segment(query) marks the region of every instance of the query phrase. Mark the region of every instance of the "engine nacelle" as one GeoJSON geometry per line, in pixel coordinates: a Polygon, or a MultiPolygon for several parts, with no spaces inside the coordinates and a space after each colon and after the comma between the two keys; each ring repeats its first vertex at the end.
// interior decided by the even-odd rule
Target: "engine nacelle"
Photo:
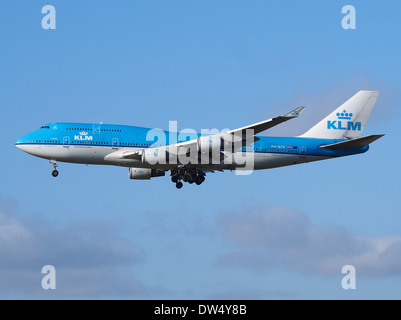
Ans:
{"type": "Polygon", "coordinates": [[[164,164],[168,163],[169,157],[168,152],[164,150],[160,150],[157,148],[150,148],[143,150],[142,157],[142,163],[145,164],[155,165],[156,164],[164,164]]]}
{"type": "Polygon", "coordinates": [[[222,139],[220,137],[212,136],[202,136],[197,139],[197,148],[198,152],[202,153],[206,152],[207,153],[211,152],[214,150],[221,150],[223,143],[222,139]]]}
{"type": "Polygon", "coordinates": [[[140,168],[130,167],[129,170],[129,177],[130,179],[139,180],[148,180],[152,178],[153,177],[165,176],[165,171],[161,170],[152,169],[144,168],[140,168]]]}
{"type": "MultiPolygon", "coordinates": [[[[225,139],[221,137],[217,136],[202,136],[197,139],[197,148],[198,152],[204,153],[212,153],[213,151],[217,151],[224,150],[229,151],[233,150],[234,142],[229,140],[233,140],[231,139],[225,139]]],[[[226,138],[230,138],[232,137],[228,137],[226,138]]]]}

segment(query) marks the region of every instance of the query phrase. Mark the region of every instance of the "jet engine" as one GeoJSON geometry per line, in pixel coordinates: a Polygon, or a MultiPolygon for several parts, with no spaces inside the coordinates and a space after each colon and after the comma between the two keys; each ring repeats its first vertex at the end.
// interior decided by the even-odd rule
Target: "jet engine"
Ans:
{"type": "Polygon", "coordinates": [[[161,170],[152,169],[144,168],[140,168],[130,167],[129,170],[129,177],[130,179],[139,180],[148,180],[152,178],[153,177],[165,176],[165,171],[161,170]]]}
{"type": "Polygon", "coordinates": [[[160,150],[157,148],[148,148],[143,151],[142,156],[142,163],[145,164],[155,165],[156,164],[164,164],[168,163],[168,152],[164,150],[160,150]]]}
{"type": "Polygon", "coordinates": [[[224,140],[219,137],[213,136],[202,136],[197,139],[197,146],[198,152],[203,153],[203,152],[208,153],[214,150],[218,150],[219,151],[222,149],[223,145],[223,141],[224,140]]]}
{"type": "Polygon", "coordinates": [[[198,152],[203,153],[210,153],[214,151],[219,151],[223,149],[227,151],[229,151],[233,150],[234,145],[235,145],[233,136],[227,136],[224,138],[220,136],[202,136],[197,139],[197,148],[198,152]]]}

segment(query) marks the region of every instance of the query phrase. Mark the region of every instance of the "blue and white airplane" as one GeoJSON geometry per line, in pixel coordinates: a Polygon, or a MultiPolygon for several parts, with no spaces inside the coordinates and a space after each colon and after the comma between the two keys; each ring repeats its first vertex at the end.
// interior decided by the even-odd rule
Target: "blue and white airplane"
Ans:
{"type": "Polygon", "coordinates": [[[379,93],[375,91],[360,91],[301,136],[295,137],[272,137],[255,135],[279,124],[299,116],[306,107],[299,107],[287,114],[244,127],[215,134],[203,135],[196,133],[188,134],[131,126],[81,123],[50,123],[16,141],[15,146],[32,155],[49,160],[53,166],[52,176],[58,177],[57,162],[64,162],[84,164],[125,166],[129,168],[129,178],[141,180],[164,176],[169,171],[172,180],[178,189],[182,188],[184,182],[200,184],[204,182],[207,172],[230,170],[256,170],[267,169],[363,153],[369,149],[370,144],[384,135],[361,136],[379,93]]]}

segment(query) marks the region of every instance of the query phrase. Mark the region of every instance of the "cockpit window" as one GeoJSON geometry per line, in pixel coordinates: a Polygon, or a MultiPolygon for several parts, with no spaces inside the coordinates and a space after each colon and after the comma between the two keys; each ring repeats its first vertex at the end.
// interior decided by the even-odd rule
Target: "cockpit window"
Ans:
{"type": "Polygon", "coordinates": [[[43,126],[39,129],[50,129],[50,127],[48,126],[43,126]]]}

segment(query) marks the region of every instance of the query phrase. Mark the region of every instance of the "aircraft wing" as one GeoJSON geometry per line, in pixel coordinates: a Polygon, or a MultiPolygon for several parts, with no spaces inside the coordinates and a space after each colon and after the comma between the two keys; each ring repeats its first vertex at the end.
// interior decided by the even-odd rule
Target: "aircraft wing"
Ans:
{"type": "MultiPolygon", "coordinates": [[[[106,160],[116,161],[133,160],[141,160],[144,153],[149,153],[151,152],[155,154],[166,152],[177,155],[185,155],[195,162],[199,159],[200,154],[204,153],[204,149],[215,148],[218,150],[226,150],[225,147],[229,145],[229,150],[235,150],[250,145],[260,139],[254,136],[254,135],[289,120],[297,117],[304,111],[305,107],[298,107],[287,114],[233,130],[209,136],[204,136],[188,141],[159,147],[151,148],[144,150],[134,151],[123,149],[110,154],[105,157],[106,160]],[[190,150],[198,150],[195,154],[191,154],[190,150]]],[[[220,163],[228,154],[224,151],[220,151],[220,153],[213,155],[215,163],[220,163]]]]}
{"type": "Polygon", "coordinates": [[[304,106],[297,108],[282,116],[280,116],[260,122],[240,128],[226,132],[232,134],[236,134],[240,132],[246,132],[246,130],[253,130],[254,135],[271,128],[277,125],[289,120],[297,117],[305,110],[304,106]]]}
{"type": "MultiPolygon", "coordinates": [[[[263,121],[236,129],[214,135],[203,137],[211,143],[214,141],[223,139],[229,142],[233,143],[234,149],[240,148],[244,146],[247,146],[259,140],[256,136],[255,138],[254,135],[271,128],[288,120],[293,119],[297,117],[306,109],[302,106],[297,108],[282,116],[280,116],[263,121]],[[252,141],[247,140],[253,137],[252,141]]],[[[198,144],[200,137],[198,139],[167,146],[168,149],[180,149],[181,147],[185,147],[190,148],[194,144],[198,144]]]]}
{"type": "Polygon", "coordinates": [[[109,154],[105,156],[105,160],[117,162],[122,162],[126,160],[141,160],[142,158],[143,150],[139,150],[131,151],[133,150],[122,149],[109,154]]]}
{"type": "Polygon", "coordinates": [[[128,151],[123,151],[121,154],[122,157],[126,159],[133,159],[140,160],[142,156],[142,151],[132,151],[126,150],[128,151]]]}

